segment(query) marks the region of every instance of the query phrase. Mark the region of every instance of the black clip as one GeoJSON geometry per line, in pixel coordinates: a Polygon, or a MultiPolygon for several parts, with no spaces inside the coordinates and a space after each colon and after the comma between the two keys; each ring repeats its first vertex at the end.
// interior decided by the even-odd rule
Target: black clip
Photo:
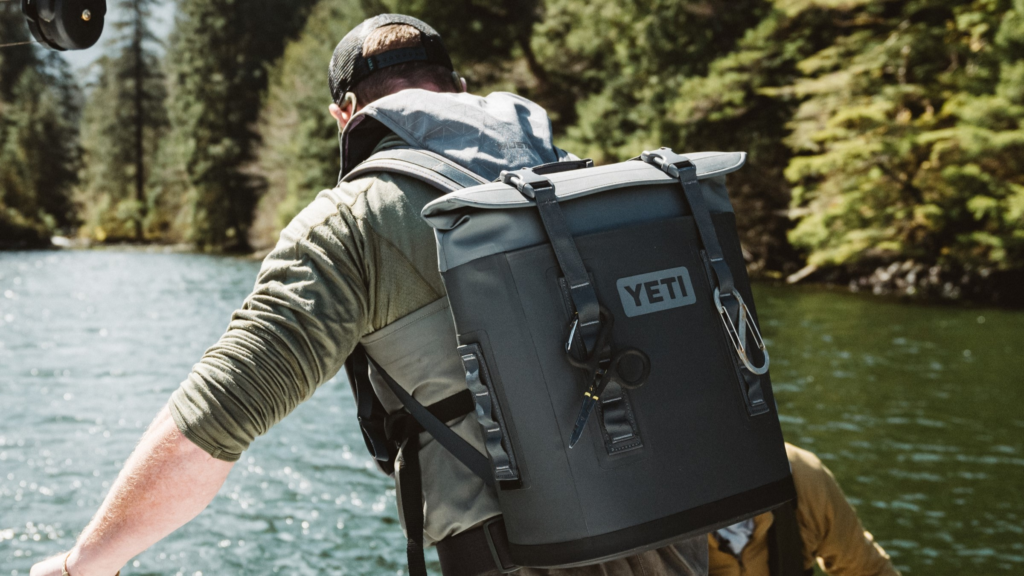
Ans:
{"type": "Polygon", "coordinates": [[[534,172],[531,168],[523,168],[523,169],[512,171],[502,171],[499,177],[500,181],[505,184],[516,187],[519,192],[526,198],[530,200],[534,200],[536,196],[535,190],[539,189],[554,188],[553,183],[547,178],[534,172]]]}
{"type": "Polygon", "coordinates": [[[641,155],[642,160],[657,167],[665,172],[673,178],[680,178],[684,169],[691,169],[695,171],[695,167],[687,157],[675,153],[669,148],[664,147],[654,151],[644,151],[641,155]]]}

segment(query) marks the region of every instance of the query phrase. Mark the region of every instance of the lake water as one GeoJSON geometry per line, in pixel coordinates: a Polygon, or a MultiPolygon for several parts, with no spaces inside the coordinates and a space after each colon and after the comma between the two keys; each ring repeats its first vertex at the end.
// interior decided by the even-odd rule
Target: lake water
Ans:
{"type": "MultiPolygon", "coordinates": [[[[1024,414],[1022,410],[1024,311],[910,305],[827,290],[759,285],[755,290],[772,356],[772,372],[787,439],[817,453],[835,473],[865,523],[906,575],[1024,574],[1024,414]]],[[[253,284],[259,264],[248,260],[198,255],[107,251],[0,253],[0,576],[27,575],[32,562],[67,548],[92,515],[142,431],[208,346],[214,343],[253,284]]],[[[198,519],[136,559],[125,574],[400,574],[405,571],[404,543],[397,521],[392,482],[376,472],[364,450],[347,384],[341,375],[256,443],[237,465],[219,496],[198,519]]]]}

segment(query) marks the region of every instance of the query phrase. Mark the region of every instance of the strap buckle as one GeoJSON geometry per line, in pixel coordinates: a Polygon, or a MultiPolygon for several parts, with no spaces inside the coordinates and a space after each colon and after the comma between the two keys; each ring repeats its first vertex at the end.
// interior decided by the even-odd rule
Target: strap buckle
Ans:
{"type": "Polygon", "coordinates": [[[664,147],[654,151],[644,151],[641,155],[641,160],[657,167],[665,172],[673,178],[679,179],[682,173],[680,169],[689,168],[695,168],[691,161],[685,156],[677,154],[669,148],[664,147]]]}
{"type": "Polygon", "coordinates": [[[757,375],[766,374],[769,368],[769,355],[762,337],[750,311],[739,293],[734,291],[727,295],[736,299],[739,305],[739,322],[737,326],[721,301],[720,289],[716,288],[714,292],[714,301],[727,333],[741,361],[748,370],[757,375]],[[749,357],[746,342],[747,332],[753,336],[755,344],[764,356],[764,362],[762,366],[754,366],[749,357]]]}
{"type": "Polygon", "coordinates": [[[530,168],[523,168],[523,169],[512,171],[502,171],[498,179],[504,184],[513,186],[526,198],[530,200],[534,200],[536,196],[536,189],[554,188],[554,184],[547,178],[535,172],[530,168]]]}

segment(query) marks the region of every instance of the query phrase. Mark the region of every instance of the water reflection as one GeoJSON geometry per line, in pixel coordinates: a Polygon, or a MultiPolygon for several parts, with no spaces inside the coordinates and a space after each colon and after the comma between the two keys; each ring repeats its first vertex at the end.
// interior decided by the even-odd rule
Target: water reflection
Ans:
{"type": "MultiPolygon", "coordinates": [[[[773,361],[772,373],[787,439],[815,451],[834,471],[865,522],[905,573],[941,575],[1019,573],[1024,563],[1022,472],[1024,468],[1024,419],[1015,405],[1021,397],[1017,380],[1023,364],[1009,346],[1024,336],[1024,313],[906,305],[830,291],[757,286],[756,292],[773,361]]],[[[104,252],[0,253],[0,565],[4,574],[25,575],[34,559],[69,546],[97,506],[143,429],[204,350],[215,341],[253,284],[258,264],[245,260],[193,255],[104,252]]],[[[338,377],[247,451],[207,513],[133,562],[132,574],[195,574],[280,573],[395,574],[405,568],[404,545],[396,517],[393,486],[372,467],[357,430],[347,384],[338,377]]]]}
{"type": "Polygon", "coordinates": [[[1022,475],[1024,471],[1024,422],[1015,406],[1021,397],[1017,379],[1024,364],[1009,345],[1024,336],[1024,314],[1018,312],[910,305],[826,291],[758,286],[757,291],[761,314],[770,320],[764,330],[774,345],[772,372],[787,439],[817,452],[836,474],[867,525],[894,557],[894,562],[906,573],[950,574],[1019,572],[1024,564],[1022,475]]]}

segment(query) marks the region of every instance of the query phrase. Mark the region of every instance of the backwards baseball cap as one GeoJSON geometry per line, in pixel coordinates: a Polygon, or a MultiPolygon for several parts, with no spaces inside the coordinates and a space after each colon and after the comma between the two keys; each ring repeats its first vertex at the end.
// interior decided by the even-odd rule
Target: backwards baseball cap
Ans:
{"type": "Polygon", "coordinates": [[[425,23],[415,18],[398,14],[382,14],[366,20],[347,34],[336,47],[330,64],[329,75],[329,85],[334,102],[339,102],[358,83],[379,70],[399,64],[421,61],[439,65],[449,70],[454,71],[450,57],[437,31],[425,23]],[[407,25],[419,30],[421,45],[391,50],[368,57],[363,57],[363,46],[366,39],[374,30],[391,25],[407,25]]]}

